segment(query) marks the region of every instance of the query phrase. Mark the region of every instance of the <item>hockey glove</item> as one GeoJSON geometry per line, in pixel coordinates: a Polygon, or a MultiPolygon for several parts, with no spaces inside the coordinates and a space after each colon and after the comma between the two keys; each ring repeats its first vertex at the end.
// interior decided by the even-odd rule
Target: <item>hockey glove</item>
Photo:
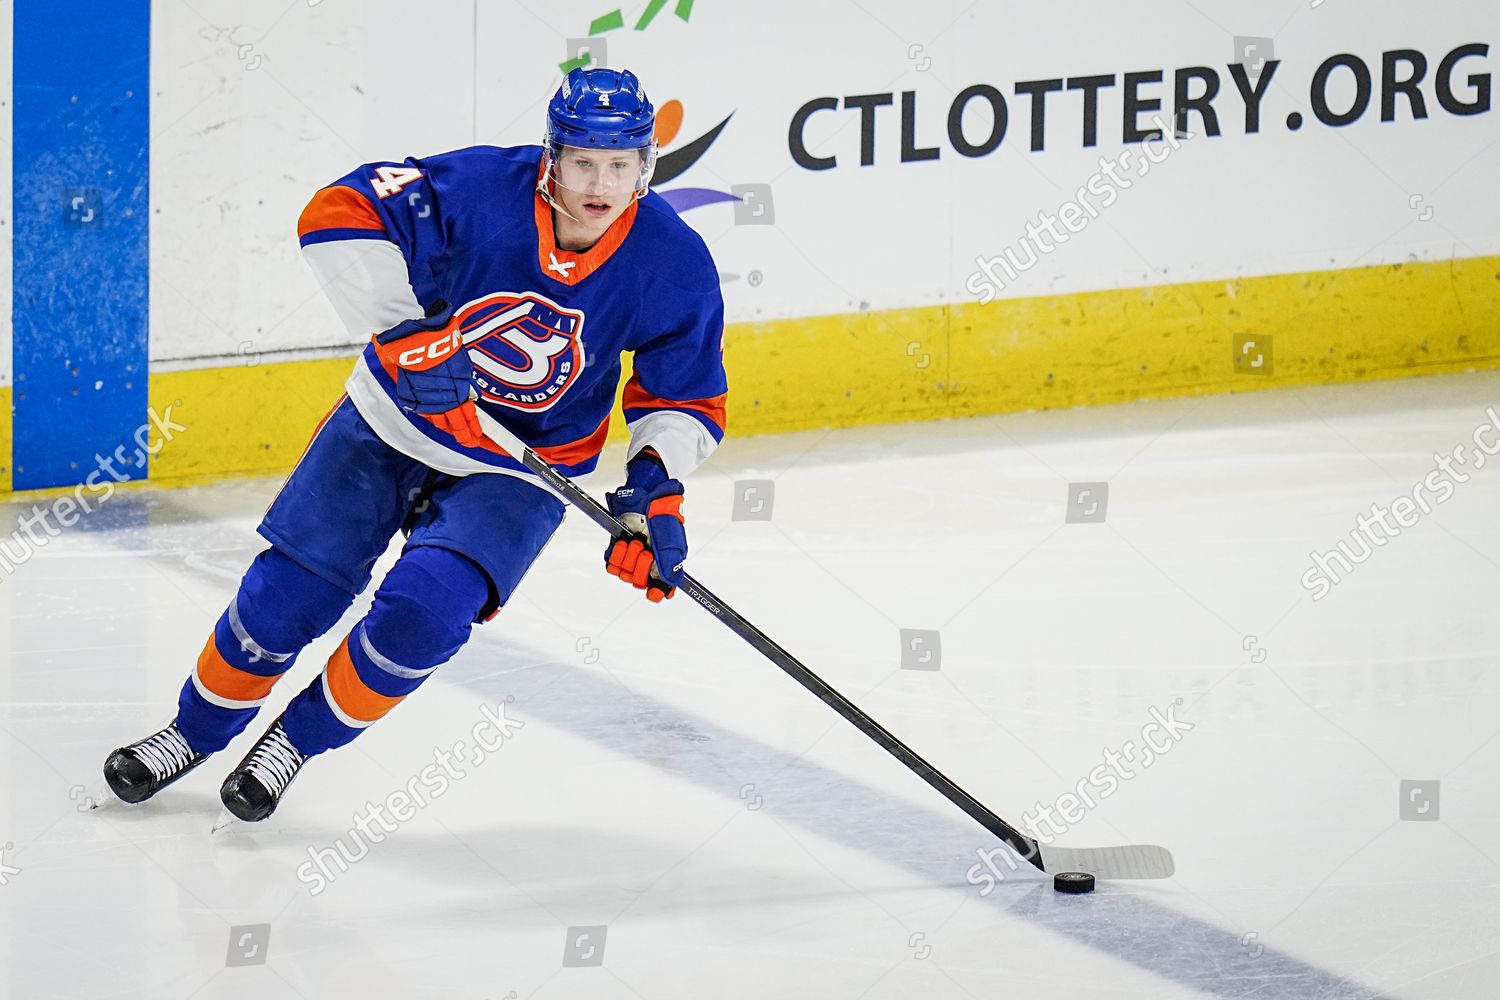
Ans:
{"type": "Polygon", "coordinates": [[[476,447],[483,439],[472,399],[473,367],[451,308],[446,302],[437,301],[424,319],[407,320],[372,338],[381,361],[397,368],[397,398],[404,410],[421,414],[464,446],[476,447]]]}
{"type": "Polygon", "coordinates": [[[677,480],[669,478],[661,460],[653,450],[643,449],[627,464],[626,484],[605,496],[609,510],[630,531],[626,537],[613,539],[605,553],[606,571],[644,591],[653,603],[670,598],[683,580],[683,564],[687,555],[687,543],[682,513],[683,485],[677,480]]]}

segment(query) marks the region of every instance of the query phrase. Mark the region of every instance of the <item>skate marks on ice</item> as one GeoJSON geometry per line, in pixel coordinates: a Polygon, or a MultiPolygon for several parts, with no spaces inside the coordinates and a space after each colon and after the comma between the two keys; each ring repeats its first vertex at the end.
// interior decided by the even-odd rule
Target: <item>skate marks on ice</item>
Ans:
{"type": "MultiPolygon", "coordinates": [[[[486,638],[475,641],[466,662],[452,664],[445,680],[489,699],[513,693],[531,718],[633,760],[648,763],[676,777],[732,798],[744,788],[726,775],[756,774],[756,793],[773,805],[777,819],[973,897],[1068,939],[1210,996],[1229,998],[1265,997],[1272,987],[1277,997],[1325,1000],[1393,1000],[1373,988],[1268,947],[1246,948],[1240,935],[1165,906],[1129,886],[1103,883],[1089,896],[1057,896],[1049,878],[1023,862],[984,898],[963,876],[973,863],[976,845],[995,846],[987,832],[932,792],[932,807],[911,806],[871,786],[644,695],[623,693],[617,682],[511,642],[486,638]],[[498,661],[519,658],[546,668],[469,677],[498,661]]],[[[870,767],[901,767],[872,745],[870,767]]]]}

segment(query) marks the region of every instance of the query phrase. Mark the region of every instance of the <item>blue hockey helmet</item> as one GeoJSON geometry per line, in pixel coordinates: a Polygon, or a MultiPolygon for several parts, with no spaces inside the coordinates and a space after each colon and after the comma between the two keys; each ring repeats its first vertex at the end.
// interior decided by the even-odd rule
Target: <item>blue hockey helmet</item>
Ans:
{"type": "Polygon", "coordinates": [[[634,73],[627,70],[573,68],[548,104],[544,146],[548,161],[548,176],[565,147],[606,151],[638,150],[640,156],[640,172],[634,180],[635,194],[640,197],[647,190],[656,159],[655,110],[634,73]]]}

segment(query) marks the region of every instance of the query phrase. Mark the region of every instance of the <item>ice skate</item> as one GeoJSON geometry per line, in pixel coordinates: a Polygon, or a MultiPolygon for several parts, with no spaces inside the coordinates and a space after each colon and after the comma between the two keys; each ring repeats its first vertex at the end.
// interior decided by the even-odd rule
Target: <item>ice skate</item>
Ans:
{"type": "Polygon", "coordinates": [[[137,804],[146,801],[163,788],[181,778],[211,756],[193,751],[174,722],[167,727],[148,737],[113,751],[104,763],[104,776],[110,788],[117,797],[126,803],[137,804]]]}
{"type": "Polygon", "coordinates": [[[225,780],[219,793],[226,809],[235,817],[246,822],[260,822],[273,814],[285,792],[308,759],[290,743],[279,717],[225,780]]]}

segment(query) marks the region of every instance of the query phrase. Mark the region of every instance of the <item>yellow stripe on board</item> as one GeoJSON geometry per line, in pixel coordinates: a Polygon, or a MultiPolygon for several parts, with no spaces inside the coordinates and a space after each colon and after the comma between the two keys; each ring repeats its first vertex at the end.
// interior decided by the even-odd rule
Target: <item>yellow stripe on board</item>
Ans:
{"type": "Polygon", "coordinates": [[[0,493],[9,492],[12,486],[12,434],[13,416],[11,387],[0,387],[0,493]]]}
{"type": "MultiPolygon", "coordinates": [[[[1109,403],[1131,400],[1428,374],[1500,365],[1500,257],[1423,264],[1409,264],[1108,291],[732,325],[726,333],[730,435],[738,435],[1109,403]],[[1256,343],[1236,366],[1236,337],[1256,343]]],[[[176,481],[286,471],[299,456],[318,420],[338,397],[354,360],[348,358],[152,374],[150,402],[187,427],[152,462],[151,479],[176,481]]],[[[626,433],[617,410],[611,440],[626,433]]]]}
{"type": "Polygon", "coordinates": [[[1451,372],[1500,365],[1500,257],[1426,264],[1410,264],[1061,295],[751,324],[731,328],[726,339],[730,434],[741,434],[1046,409],[1156,398],[1451,372]],[[1269,364],[1235,370],[1237,336],[1263,343],[1270,334],[1269,364]]]}
{"type": "Polygon", "coordinates": [[[1451,372],[1500,364],[1500,256],[1429,264],[1410,264],[1164,286],[1130,291],[1101,292],[962,307],[952,313],[953,415],[960,415],[1364,380],[1451,372]],[[1241,339],[1257,341],[1272,337],[1271,373],[1252,373],[1235,347],[1241,339]]]}
{"type": "Polygon", "coordinates": [[[334,405],[353,366],[353,357],[155,373],[150,376],[149,404],[161,414],[171,405],[173,421],[185,427],[150,461],[150,480],[200,480],[224,475],[284,472],[290,468],[304,450],[319,420],[334,405]]]}

